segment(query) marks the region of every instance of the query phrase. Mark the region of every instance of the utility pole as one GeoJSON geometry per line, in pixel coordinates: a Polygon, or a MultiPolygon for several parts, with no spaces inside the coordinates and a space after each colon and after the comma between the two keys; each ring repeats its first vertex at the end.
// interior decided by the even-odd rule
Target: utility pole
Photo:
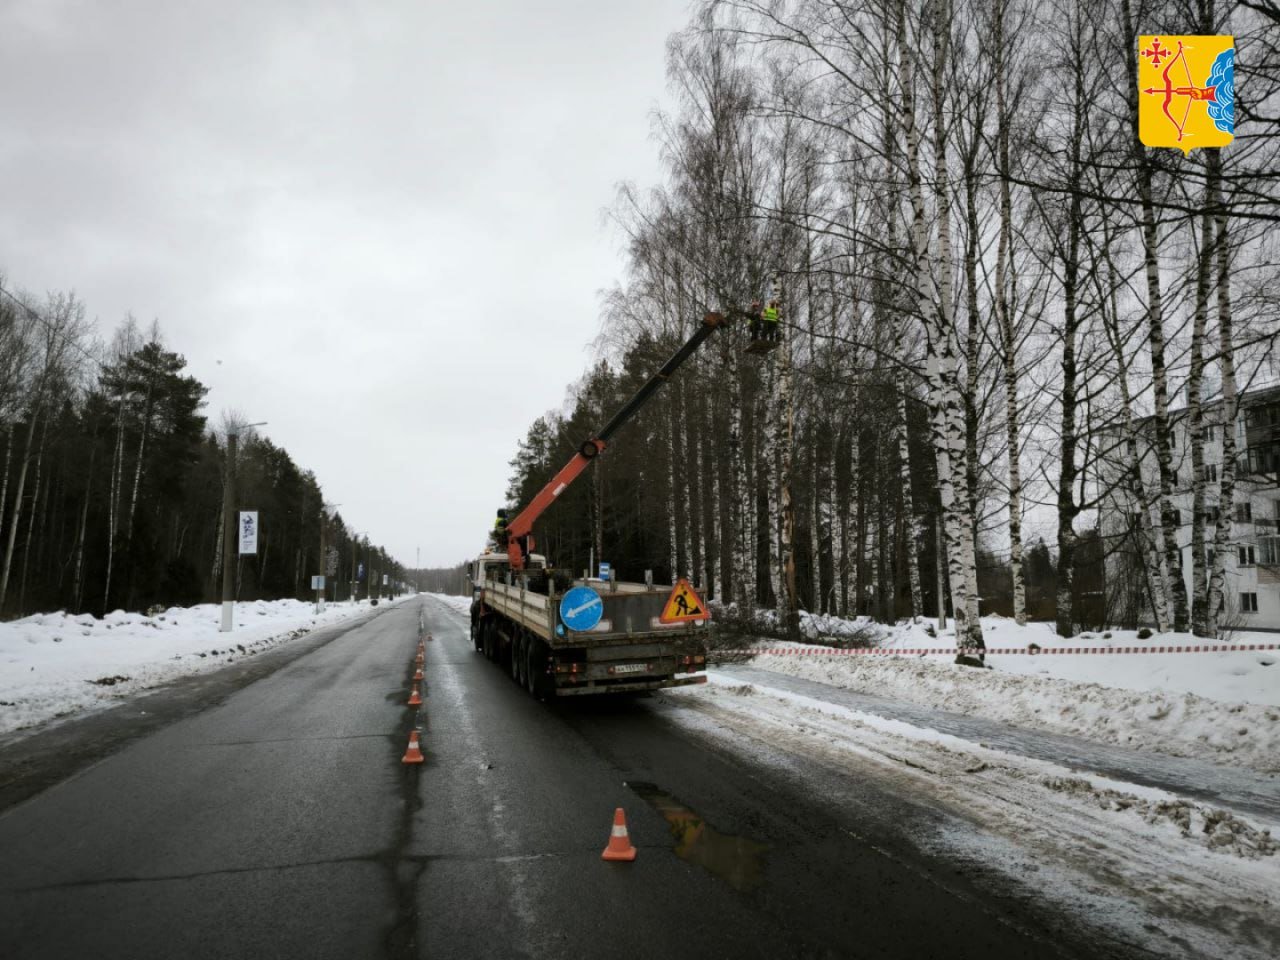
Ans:
{"type": "Polygon", "coordinates": [[[319,549],[319,579],[316,592],[316,613],[324,612],[325,598],[324,580],[327,570],[326,541],[326,513],[322,497],[319,515],[320,538],[319,549]]]}
{"type": "Polygon", "coordinates": [[[237,498],[236,489],[236,463],[238,434],[228,431],[227,438],[227,459],[225,477],[223,521],[222,592],[221,632],[231,632],[233,628],[234,585],[233,563],[237,552],[233,546],[233,541],[238,542],[236,538],[235,507],[237,498]]]}
{"type": "Polygon", "coordinates": [[[222,611],[221,632],[231,632],[233,628],[234,589],[235,577],[233,568],[238,557],[239,539],[237,535],[236,510],[237,499],[236,472],[238,437],[240,431],[254,427],[266,425],[266,421],[227,429],[227,459],[223,519],[223,558],[222,611]]]}

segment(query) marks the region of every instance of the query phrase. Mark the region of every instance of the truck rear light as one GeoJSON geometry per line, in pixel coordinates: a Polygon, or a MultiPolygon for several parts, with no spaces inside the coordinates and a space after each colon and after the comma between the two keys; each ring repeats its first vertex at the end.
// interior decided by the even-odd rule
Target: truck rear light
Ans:
{"type": "Polygon", "coordinates": [[[555,663],[555,672],[558,674],[574,674],[585,671],[586,667],[586,663],[555,663]]]}
{"type": "Polygon", "coordinates": [[[700,666],[705,664],[705,656],[701,655],[687,655],[681,657],[679,662],[685,666],[700,666]]]}

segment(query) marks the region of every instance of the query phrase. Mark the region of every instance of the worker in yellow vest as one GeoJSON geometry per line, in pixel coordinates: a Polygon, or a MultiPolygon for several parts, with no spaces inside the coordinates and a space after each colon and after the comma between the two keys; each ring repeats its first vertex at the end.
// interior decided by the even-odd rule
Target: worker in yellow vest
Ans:
{"type": "Polygon", "coordinates": [[[779,301],[775,298],[769,301],[762,312],[761,316],[763,328],[763,339],[777,342],[780,338],[780,318],[779,301]]]}

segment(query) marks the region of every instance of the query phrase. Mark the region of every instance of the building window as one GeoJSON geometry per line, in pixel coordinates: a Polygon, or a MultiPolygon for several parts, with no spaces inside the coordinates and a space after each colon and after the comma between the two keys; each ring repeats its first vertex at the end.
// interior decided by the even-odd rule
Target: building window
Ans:
{"type": "Polygon", "coordinates": [[[1216,425],[1211,424],[1204,427],[1204,434],[1203,434],[1205,442],[1211,443],[1216,440],[1216,425]]]}
{"type": "Polygon", "coordinates": [[[1242,613],[1255,613],[1258,611],[1257,596],[1256,592],[1240,592],[1240,609],[1242,613]]]}
{"type": "Polygon", "coordinates": [[[1206,506],[1203,516],[1206,524],[1217,524],[1220,514],[1220,506],[1206,506]]]}
{"type": "Polygon", "coordinates": [[[1181,526],[1180,508],[1171,508],[1169,516],[1170,516],[1172,524],[1175,527],[1181,526]]]}
{"type": "Polygon", "coordinates": [[[1267,536],[1259,539],[1259,546],[1262,564],[1273,566],[1280,565],[1280,536],[1267,536]]]}
{"type": "Polygon", "coordinates": [[[1218,466],[1215,464],[1205,464],[1203,469],[1205,482],[1218,482],[1218,466]]]}
{"type": "Polygon", "coordinates": [[[1240,545],[1238,548],[1238,565],[1242,567],[1255,565],[1255,547],[1251,545],[1240,545]]]}
{"type": "Polygon", "coordinates": [[[1235,504],[1235,522],[1252,522],[1251,502],[1246,501],[1235,504]]]}

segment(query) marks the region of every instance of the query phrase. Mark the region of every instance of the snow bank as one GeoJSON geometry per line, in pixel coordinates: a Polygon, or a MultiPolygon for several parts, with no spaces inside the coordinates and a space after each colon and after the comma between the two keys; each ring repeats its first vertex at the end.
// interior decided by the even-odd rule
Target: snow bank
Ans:
{"type": "Polygon", "coordinates": [[[463,596],[428,593],[423,595],[441,603],[451,610],[455,612],[467,615],[469,617],[472,600],[470,596],[463,596]]]}
{"type": "MultiPolygon", "coordinates": [[[[901,657],[857,655],[763,655],[752,660],[754,666],[850,689],[962,713],[1114,743],[1280,773],[1280,655],[1273,651],[1218,653],[1096,655],[988,655],[989,670],[955,666],[948,656],[910,656],[908,650],[945,648],[955,642],[950,630],[931,637],[932,621],[889,628],[858,620],[859,633],[878,639],[877,646],[905,651],[901,657]]],[[[1165,634],[1139,640],[1134,630],[1087,633],[1067,640],[1057,637],[1048,623],[1023,625],[992,616],[982,623],[990,647],[1118,647],[1184,645],[1199,642],[1185,635],[1165,634]]],[[[1274,635],[1242,634],[1232,638],[1233,643],[1275,643],[1274,635]]]]}
{"type": "Polygon", "coordinates": [[[315,628],[335,623],[371,609],[367,604],[331,604],[318,616],[311,601],[284,600],[238,603],[235,608],[235,631],[220,634],[221,604],[205,604],[187,608],[172,608],[154,616],[114,611],[101,620],[87,614],[75,616],[62,612],[36,615],[0,625],[0,734],[31,727],[70,713],[109,706],[135,693],[185,676],[206,672],[302,635],[315,628]]]}

